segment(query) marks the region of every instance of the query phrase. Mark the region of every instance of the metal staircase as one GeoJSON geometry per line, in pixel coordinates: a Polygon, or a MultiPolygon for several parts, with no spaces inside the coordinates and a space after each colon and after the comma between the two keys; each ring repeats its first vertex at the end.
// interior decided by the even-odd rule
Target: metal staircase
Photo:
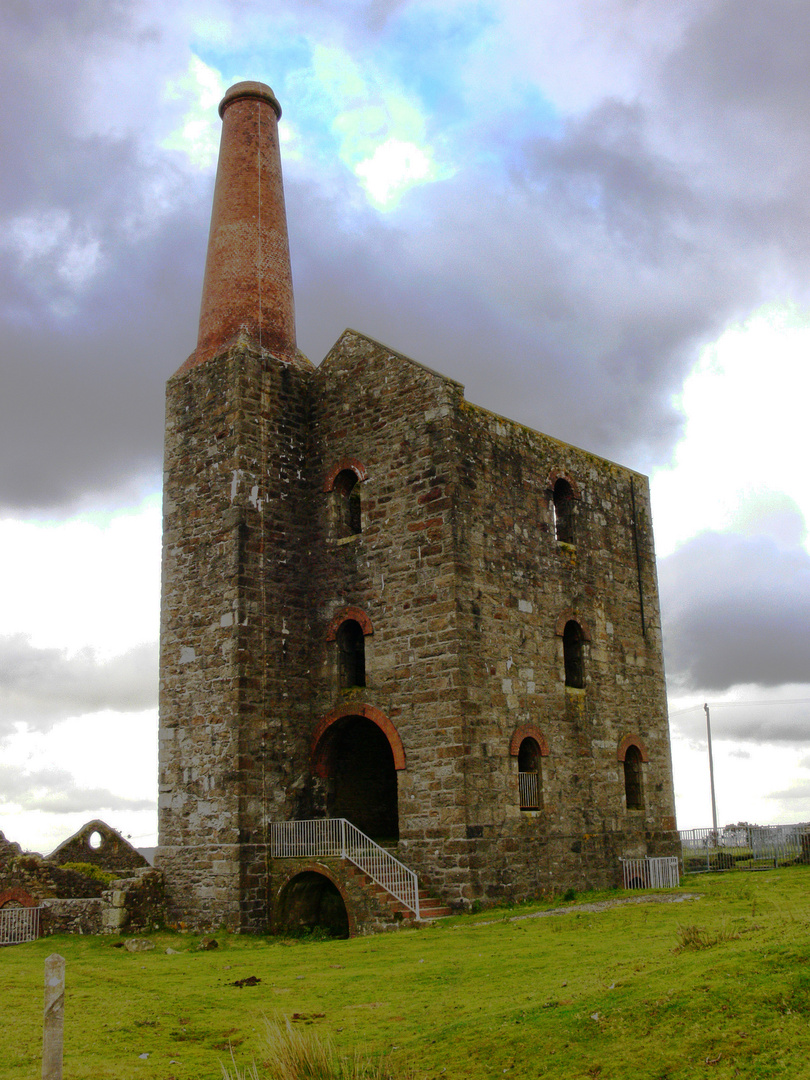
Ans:
{"type": "Polygon", "coordinates": [[[371,884],[381,897],[389,897],[399,905],[399,910],[412,913],[412,917],[422,921],[449,915],[451,911],[420,889],[416,874],[345,818],[329,818],[270,823],[270,853],[272,858],[342,858],[354,866],[371,884]]]}

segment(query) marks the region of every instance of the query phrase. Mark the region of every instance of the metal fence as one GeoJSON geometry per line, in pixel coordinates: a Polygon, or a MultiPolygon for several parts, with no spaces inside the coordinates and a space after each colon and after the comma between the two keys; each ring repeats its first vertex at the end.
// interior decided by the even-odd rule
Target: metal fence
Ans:
{"type": "Polygon", "coordinates": [[[795,863],[810,863],[810,823],[767,826],[745,825],[729,826],[718,830],[708,829],[685,830],[680,832],[684,872],[689,873],[729,870],[762,870],[795,863]]]}
{"type": "Polygon", "coordinates": [[[270,823],[271,856],[276,858],[335,857],[348,859],[376,883],[413,912],[419,918],[419,892],[417,875],[345,818],[332,818],[270,823]]]}
{"type": "Polygon", "coordinates": [[[620,859],[623,875],[623,888],[628,889],[671,888],[679,886],[679,860],[677,856],[671,857],[649,857],[638,859],[620,859]]]}
{"type": "Polygon", "coordinates": [[[520,806],[521,809],[539,809],[539,774],[535,772],[519,772],[518,777],[519,784],[520,806]]]}
{"type": "Polygon", "coordinates": [[[5,906],[0,911],[0,946],[22,943],[35,940],[39,937],[40,929],[41,907],[15,907],[5,906]]]}

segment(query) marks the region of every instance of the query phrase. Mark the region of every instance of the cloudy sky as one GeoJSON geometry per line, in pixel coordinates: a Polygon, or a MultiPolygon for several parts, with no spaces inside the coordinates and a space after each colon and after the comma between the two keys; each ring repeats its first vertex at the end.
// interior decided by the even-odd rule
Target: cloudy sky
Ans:
{"type": "Polygon", "coordinates": [[[803,0],[178,0],[6,1],[1,9],[0,136],[0,829],[26,846],[46,852],[90,818],[100,816],[142,844],[154,843],[163,384],[194,347],[219,129],[216,105],[229,84],[247,78],[269,82],[283,105],[281,132],[300,346],[316,364],[346,325],[355,327],[464,383],[468,399],[650,474],[653,488],[680,827],[711,824],[703,701],[711,706],[719,819],[767,822],[810,820],[810,499],[806,422],[810,336],[810,82],[810,6],[803,0]]]}

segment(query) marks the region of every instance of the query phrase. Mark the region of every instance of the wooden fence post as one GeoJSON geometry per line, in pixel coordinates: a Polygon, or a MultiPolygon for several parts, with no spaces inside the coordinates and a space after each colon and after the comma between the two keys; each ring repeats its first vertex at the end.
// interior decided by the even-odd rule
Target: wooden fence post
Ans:
{"type": "Polygon", "coordinates": [[[45,991],[44,1002],[42,1080],[62,1080],[64,996],[65,980],[65,959],[57,954],[51,954],[45,961],[45,991]]]}

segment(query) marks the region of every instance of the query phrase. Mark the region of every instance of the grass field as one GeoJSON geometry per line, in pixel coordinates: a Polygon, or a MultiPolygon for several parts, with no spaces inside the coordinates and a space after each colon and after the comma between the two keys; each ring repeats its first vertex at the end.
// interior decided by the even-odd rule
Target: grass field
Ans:
{"type": "Polygon", "coordinates": [[[416,1078],[524,1077],[677,1080],[695,1077],[810,1078],[810,868],[799,867],[755,874],[733,873],[688,878],[674,895],[700,894],[677,903],[637,903],[591,912],[577,906],[587,900],[639,896],[622,892],[577,898],[562,914],[536,917],[540,903],[450,919],[424,929],[345,941],[288,940],[217,935],[219,949],[200,952],[196,936],[155,932],[155,951],[134,954],[113,946],[118,939],[61,936],[0,950],[3,1022],[0,1026],[0,1077],[31,1078],[40,1076],[43,965],[51,951],[66,957],[65,1080],[202,1079],[221,1077],[221,1063],[263,1061],[265,1017],[331,1038],[340,1050],[388,1054],[393,1069],[409,1067],[416,1078]]]}

